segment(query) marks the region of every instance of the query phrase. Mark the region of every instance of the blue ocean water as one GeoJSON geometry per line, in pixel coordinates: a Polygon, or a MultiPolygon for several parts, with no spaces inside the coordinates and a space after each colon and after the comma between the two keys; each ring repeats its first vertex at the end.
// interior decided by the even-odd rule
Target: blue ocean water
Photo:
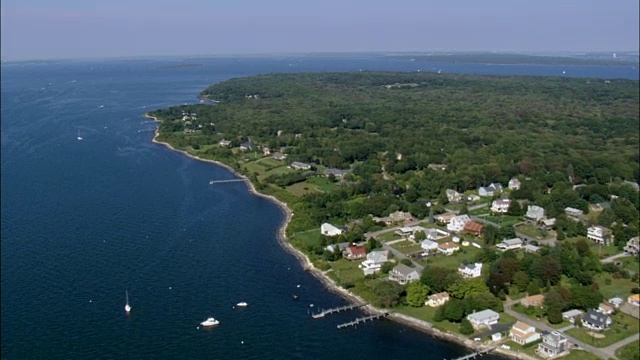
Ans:
{"type": "Polygon", "coordinates": [[[372,322],[354,329],[336,330],[336,325],[361,315],[356,310],[317,320],[310,319],[311,310],[345,304],[344,300],[327,290],[299,266],[298,262],[276,242],[276,232],[284,216],[273,203],[249,193],[244,183],[208,184],[211,179],[231,179],[235,176],[223,168],[193,160],[151,142],[155,126],[142,116],[147,110],[197,101],[197,94],[208,85],[234,77],[270,72],[386,70],[410,71],[440,69],[445,72],[542,75],[557,75],[638,79],[638,70],[620,66],[551,66],[418,63],[366,56],[317,58],[307,57],[73,61],[6,63],[2,65],[1,110],[1,281],[2,359],[137,358],[246,359],[422,358],[433,359],[452,358],[469,352],[459,346],[389,321],[372,322]],[[211,316],[218,318],[222,325],[211,330],[197,329],[198,323],[211,316]],[[128,317],[124,311],[126,288],[133,310],[128,317]],[[195,67],[165,67],[182,63],[203,64],[195,67]],[[251,304],[246,309],[233,308],[239,300],[251,304]],[[300,296],[298,301],[291,300],[294,293],[300,296]]]}

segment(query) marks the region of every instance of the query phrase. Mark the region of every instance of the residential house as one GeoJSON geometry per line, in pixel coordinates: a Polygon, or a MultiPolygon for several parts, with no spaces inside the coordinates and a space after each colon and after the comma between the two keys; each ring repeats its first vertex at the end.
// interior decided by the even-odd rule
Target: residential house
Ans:
{"type": "Polygon", "coordinates": [[[460,265],[458,269],[458,273],[464,278],[473,278],[480,277],[481,275],[483,263],[475,263],[473,264],[466,264],[460,265]]]}
{"type": "Polygon", "coordinates": [[[462,195],[455,190],[451,189],[446,189],[446,191],[445,192],[449,203],[456,203],[462,201],[462,195]]]}
{"type": "Polygon", "coordinates": [[[263,147],[262,150],[264,156],[267,156],[271,154],[271,149],[267,147],[263,147]]]}
{"type": "Polygon", "coordinates": [[[548,230],[552,229],[555,226],[556,220],[555,218],[550,218],[548,219],[540,219],[539,222],[540,225],[548,230]]]}
{"type": "Polygon", "coordinates": [[[279,161],[286,159],[287,156],[288,155],[280,152],[275,152],[272,156],[272,158],[276,160],[281,160],[279,161]]]}
{"type": "Polygon", "coordinates": [[[438,243],[431,240],[426,239],[421,242],[421,248],[426,252],[430,252],[437,251],[439,245],[438,243]]]}
{"type": "Polygon", "coordinates": [[[521,300],[521,304],[525,307],[539,307],[543,305],[544,299],[544,295],[540,294],[536,295],[527,296],[521,300]]]}
{"type": "Polygon", "coordinates": [[[495,200],[492,202],[491,211],[495,213],[507,213],[508,209],[510,205],[510,200],[508,199],[497,199],[499,200],[495,200]]]}
{"type": "Polygon", "coordinates": [[[426,229],[421,227],[418,228],[422,228],[420,230],[416,230],[408,237],[412,240],[415,240],[415,235],[417,231],[422,231],[425,233],[426,239],[437,241],[435,240],[440,240],[450,235],[449,233],[440,229],[434,228],[430,228],[426,229]]]}
{"type": "Polygon", "coordinates": [[[218,142],[219,146],[227,147],[231,145],[231,141],[224,139],[223,139],[218,142]]]}
{"type": "Polygon", "coordinates": [[[450,298],[448,293],[446,292],[442,292],[440,293],[434,294],[428,297],[429,298],[425,301],[425,305],[432,307],[437,307],[445,304],[450,298]]]}
{"type": "Polygon", "coordinates": [[[481,311],[470,314],[467,316],[467,320],[469,320],[475,329],[480,329],[484,327],[491,328],[491,325],[497,324],[500,317],[500,314],[490,309],[486,309],[481,311]]]}
{"type": "Polygon", "coordinates": [[[611,326],[612,322],[611,318],[608,316],[599,312],[594,309],[590,309],[582,316],[582,325],[587,328],[592,330],[599,331],[605,330],[611,326]]]}
{"type": "Polygon", "coordinates": [[[366,248],[362,246],[360,246],[351,245],[343,252],[343,256],[347,259],[350,260],[355,260],[363,258],[365,258],[367,254],[366,253],[366,248]]]}
{"type": "Polygon", "coordinates": [[[343,231],[340,229],[331,224],[327,223],[323,223],[321,226],[321,234],[327,236],[336,236],[342,234],[343,231]]]}
{"type": "Polygon", "coordinates": [[[419,279],[420,276],[417,270],[403,264],[397,264],[389,273],[389,279],[397,282],[403,285],[419,279]]]}
{"type": "Polygon", "coordinates": [[[362,262],[359,266],[363,271],[365,275],[370,275],[375,273],[379,271],[384,263],[388,261],[388,250],[382,251],[372,251],[366,255],[366,260],[362,262]]]}
{"type": "Polygon", "coordinates": [[[520,189],[521,185],[521,183],[517,178],[513,178],[509,181],[508,186],[508,188],[511,190],[516,190],[520,189]]]}
{"type": "Polygon", "coordinates": [[[592,226],[587,229],[587,238],[596,242],[596,243],[605,245],[609,243],[614,238],[611,234],[611,230],[602,226],[596,225],[597,226],[592,226]]]}
{"type": "Polygon", "coordinates": [[[486,187],[480,187],[478,190],[478,195],[482,197],[491,197],[501,193],[503,189],[501,184],[497,183],[493,183],[486,187]]]}
{"type": "Polygon", "coordinates": [[[467,200],[470,202],[476,202],[481,200],[481,197],[477,195],[473,194],[471,194],[467,196],[467,200]]]}
{"type": "Polygon", "coordinates": [[[444,254],[448,256],[453,254],[455,251],[459,251],[460,249],[458,244],[454,242],[445,242],[447,243],[440,244],[438,247],[437,251],[444,254]]]}
{"type": "Polygon", "coordinates": [[[491,335],[491,337],[492,341],[496,342],[501,340],[502,338],[502,333],[500,332],[498,332],[491,335]]]}
{"type": "Polygon", "coordinates": [[[297,170],[308,170],[312,167],[310,165],[305,163],[299,162],[295,161],[297,162],[293,162],[290,164],[290,168],[297,170]]]}
{"type": "Polygon", "coordinates": [[[572,323],[575,323],[575,320],[579,318],[583,315],[583,311],[577,309],[573,309],[563,312],[562,315],[563,319],[564,319],[572,323]]]}
{"type": "Polygon", "coordinates": [[[498,248],[498,249],[502,251],[519,249],[523,246],[523,242],[522,239],[518,238],[511,238],[513,239],[508,239],[504,240],[495,246],[498,248]]]}
{"type": "Polygon", "coordinates": [[[327,178],[328,177],[332,175],[336,178],[338,179],[342,179],[345,175],[349,173],[349,170],[345,170],[332,168],[328,168],[324,170],[324,174],[327,178]]]}
{"type": "Polygon", "coordinates": [[[460,232],[463,230],[466,223],[471,221],[470,217],[467,215],[458,215],[451,219],[451,220],[447,226],[448,231],[460,232]]]}
{"type": "Polygon", "coordinates": [[[482,233],[484,229],[484,225],[481,224],[473,221],[469,221],[464,225],[463,232],[468,233],[478,237],[482,236],[482,233]]]}
{"type": "Polygon", "coordinates": [[[509,337],[515,342],[521,345],[525,345],[531,343],[540,339],[540,333],[536,333],[536,328],[533,326],[520,321],[517,321],[511,328],[509,333],[509,337]]]}
{"type": "Polygon", "coordinates": [[[610,303],[613,307],[618,308],[620,308],[624,302],[624,301],[625,300],[620,297],[614,297],[610,299],[608,299],[608,303],[610,303]]]}
{"type": "Polygon", "coordinates": [[[584,214],[585,213],[581,210],[570,207],[566,207],[564,210],[566,215],[573,220],[578,221],[580,221],[582,217],[584,214]]]}
{"type": "Polygon", "coordinates": [[[629,240],[624,248],[624,251],[632,255],[638,255],[640,252],[640,237],[636,236],[637,237],[634,237],[629,240]]]}
{"type": "Polygon", "coordinates": [[[456,214],[452,213],[443,213],[445,214],[440,214],[435,217],[435,219],[438,223],[442,224],[446,224],[450,223],[451,220],[456,217],[456,214]]]}
{"type": "Polygon", "coordinates": [[[604,303],[600,303],[598,309],[595,310],[605,315],[609,315],[613,314],[615,310],[614,309],[613,307],[604,303]]]}
{"type": "Polygon", "coordinates": [[[539,251],[540,247],[534,245],[528,244],[523,246],[524,251],[530,253],[535,253],[539,251]]]}
{"type": "Polygon", "coordinates": [[[415,221],[415,218],[408,212],[397,211],[395,212],[388,215],[390,216],[380,218],[378,217],[373,217],[374,222],[383,222],[388,226],[397,223],[405,223],[415,221]]]}
{"type": "Polygon", "coordinates": [[[544,218],[544,208],[540,207],[536,205],[528,205],[526,215],[525,213],[525,218],[532,220],[537,221],[543,218],[544,218]]]}
{"type": "Polygon", "coordinates": [[[240,149],[244,151],[249,151],[253,150],[254,146],[254,144],[250,141],[239,144],[241,145],[240,146],[240,149]]]}
{"type": "Polygon", "coordinates": [[[341,252],[345,251],[348,247],[350,244],[347,242],[341,242],[343,243],[335,244],[331,244],[326,247],[327,250],[333,253],[337,250],[336,249],[341,252]]]}
{"type": "Polygon", "coordinates": [[[627,302],[632,305],[637,307],[640,306],[640,294],[636,294],[632,295],[627,298],[627,302]]]}
{"type": "Polygon", "coordinates": [[[538,345],[537,352],[545,355],[549,357],[554,357],[563,353],[568,350],[568,346],[567,339],[561,333],[556,331],[551,332],[542,335],[542,342],[538,345]]]}

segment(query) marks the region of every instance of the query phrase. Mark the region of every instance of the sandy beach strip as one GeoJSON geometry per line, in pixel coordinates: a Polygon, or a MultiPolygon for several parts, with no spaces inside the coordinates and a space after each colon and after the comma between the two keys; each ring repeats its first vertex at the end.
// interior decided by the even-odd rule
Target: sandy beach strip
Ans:
{"type": "MultiPolygon", "coordinates": [[[[237,172],[231,167],[221,162],[194,156],[183,150],[176,149],[168,143],[156,140],[159,135],[159,128],[156,128],[152,142],[165,146],[170,149],[181,153],[195,160],[211,163],[223,167],[244,180],[252,194],[270,200],[280,208],[285,217],[279,228],[277,235],[277,240],[282,247],[297,258],[304,270],[309,272],[323,284],[330,291],[351,302],[363,304],[368,302],[340,286],[322,271],[316,268],[305,254],[291,245],[286,236],[286,229],[292,217],[292,212],[285,203],[273,196],[260,193],[255,188],[254,184],[245,176],[237,172]]],[[[482,350],[488,347],[456,334],[446,333],[434,328],[424,321],[388,310],[376,308],[370,304],[359,308],[369,315],[391,313],[385,318],[426,333],[432,336],[453,342],[474,350],[482,350]]],[[[498,347],[493,351],[516,359],[527,360],[539,360],[526,354],[518,353],[498,347]]],[[[143,116],[161,124],[157,118],[151,116],[147,113],[143,116]]]]}

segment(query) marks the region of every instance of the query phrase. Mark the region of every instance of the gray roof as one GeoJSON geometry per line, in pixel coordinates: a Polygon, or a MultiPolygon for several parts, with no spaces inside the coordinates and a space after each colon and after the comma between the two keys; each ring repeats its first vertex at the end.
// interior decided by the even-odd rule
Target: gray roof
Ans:
{"type": "Polygon", "coordinates": [[[572,317],[579,316],[583,314],[583,311],[582,311],[578,309],[573,309],[563,312],[562,315],[564,317],[572,317]]]}
{"type": "Polygon", "coordinates": [[[397,264],[393,269],[393,271],[405,277],[406,277],[412,273],[413,272],[417,272],[417,270],[406,265],[402,264],[397,264]]]}
{"type": "Polygon", "coordinates": [[[611,319],[606,315],[599,312],[593,309],[589,309],[582,319],[584,321],[599,327],[605,327],[607,322],[607,320],[611,319]]]}
{"type": "Polygon", "coordinates": [[[470,314],[466,317],[470,320],[473,319],[478,322],[482,322],[499,315],[500,314],[490,309],[486,309],[475,313],[470,314]]]}

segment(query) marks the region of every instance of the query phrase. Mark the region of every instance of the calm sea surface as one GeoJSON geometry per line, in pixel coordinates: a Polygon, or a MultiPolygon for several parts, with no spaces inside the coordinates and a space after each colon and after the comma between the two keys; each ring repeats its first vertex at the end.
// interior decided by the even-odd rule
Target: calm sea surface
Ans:
{"type": "Polygon", "coordinates": [[[356,310],[313,321],[309,311],[345,304],[344,300],[329,292],[299,266],[296,260],[279,246],[274,235],[284,216],[274,204],[250,194],[243,183],[209,184],[211,179],[231,179],[235,176],[222,168],[193,160],[150,142],[154,126],[141,116],[147,110],[197,101],[196,95],[208,85],[234,77],[268,72],[390,70],[501,74],[556,75],[638,79],[638,71],[630,66],[557,66],[453,64],[423,63],[354,56],[349,58],[295,58],[119,60],[10,63],[2,64],[1,127],[1,330],[3,359],[145,358],[224,359],[435,359],[452,358],[469,352],[465,349],[387,320],[338,331],[336,325],[361,315],[356,310]],[[221,326],[210,330],[197,329],[198,323],[211,316],[221,319],[221,326]],[[127,288],[133,310],[128,317],[123,311],[127,288]],[[203,64],[197,67],[165,68],[180,63],[203,64]],[[233,308],[240,300],[250,303],[248,309],[233,308]],[[298,301],[291,300],[294,293],[301,295],[298,301]]]}

